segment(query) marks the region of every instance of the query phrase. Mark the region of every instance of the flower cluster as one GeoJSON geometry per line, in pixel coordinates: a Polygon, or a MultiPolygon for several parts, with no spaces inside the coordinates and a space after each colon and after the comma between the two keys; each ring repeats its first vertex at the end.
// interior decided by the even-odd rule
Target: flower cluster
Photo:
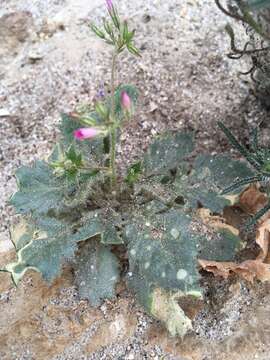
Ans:
{"type": "MultiPolygon", "coordinates": [[[[95,126],[96,127],[79,128],[74,131],[74,135],[75,139],[79,140],[92,139],[98,136],[102,135],[106,135],[107,130],[103,127],[99,127],[95,126]]],[[[131,99],[127,93],[128,92],[122,91],[121,94],[121,106],[124,112],[128,114],[130,114],[132,107],[132,103],[131,99]]],[[[102,105],[98,103],[98,108],[102,105]]],[[[99,110],[99,112],[101,111],[103,110],[99,110]]]]}
{"type": "Polygon", "coordinates": [[[91,28],[96,35],[103,40],[108,44],[113,46],[117,51],[119,53],[123,52],[126,48],[132,55],[141,56],[139,51],[134,44],[133,39],[134,41],[135,32],[134,30],[130,31],[128,27],[128,24],[126,20],[122,21],[121,20],[118,14],[118,12],[112,1],[113,0],[106,0],[107,8],[111,22],[104,19],[103,24],[103,29],[98,27],[91,23],[91,28]]]}

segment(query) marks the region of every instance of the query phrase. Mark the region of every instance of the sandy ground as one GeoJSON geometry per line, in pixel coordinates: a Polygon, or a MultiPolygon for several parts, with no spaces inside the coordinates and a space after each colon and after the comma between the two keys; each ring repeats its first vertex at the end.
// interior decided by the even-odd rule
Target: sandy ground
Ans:
{"type": "MultiPolygon", "coordinates": [[[[125,289],[119,290],[119,299],[96,310],[79,300],[77,292],[72,286],[71,273],[67,271],[61,279],[49,290],[36,275],[28,276],[16,292],[5,275],[1,275],[0,294],[1,311],[0,320],[0,359],[178,359],[218,360],[229,359],[268,360],[269,326],[264,319],[269,318],[269,288],[258,284],[253,286],[237,282],[230,284],[211,281],[205,309],[200,314],[195,325],[196,332],[184,341],[170,339],[157,323],[146,316],[125,289]],[[123,333],[115,331],[115,327],[123,329],[123,333]],[[17,341],[12,340],[14,331],[17,341]]],[[[124,131],[119,149],[119,164],[122,168],[142,153],[154,136],[168,129],[188,129],[196,131],[197,151],[219,152],[230,149],[216,126],[217,120],[222,120],[245,142],[247,138],[247,127],[263,120],[262,139],[268,141],[269,133],[266,111],[256,101],[245,78],[239,78],[240,63],[227,59],[228,42],[223,30],[226,20],[211,0],[131,1],[118,0],[119,12],[127,17],[137,30],[137,43],[143,55],[139,60],[126,56],[121,59],[119,81],[135,83],[140,92],[139,108],[132,124],[124,131]]],[[[28,1],[0,0],[0,170],[0,252],[1,264],[6,262],[11,246],[8,235],[9,224],[14,220],[14,214],[7,201],[15,189],[14,171],[22,164],[29,164],[35,159],[48,155],[57,137],[57,125],[60,113],[70,111],[79,104],[90,102],[102,84],[108,85],[110,60],[109,49],[91,34],[88,27],[89,20],[99,22],[104,14],[103,0],[50,0],[28,1]]],[[[242,63],[241,66],[248,69],[249,64],[242,63]]]]}

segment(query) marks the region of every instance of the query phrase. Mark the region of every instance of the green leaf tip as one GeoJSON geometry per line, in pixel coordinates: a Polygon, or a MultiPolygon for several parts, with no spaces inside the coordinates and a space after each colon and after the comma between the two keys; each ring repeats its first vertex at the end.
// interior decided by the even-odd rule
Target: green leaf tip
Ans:
{"type": "Polygon", "coordinates": [[[138,181],[142,173],[142,163],[140,162],[138,162],[129,167],[125,181],[130,185],[131,185],[138,181]]]}

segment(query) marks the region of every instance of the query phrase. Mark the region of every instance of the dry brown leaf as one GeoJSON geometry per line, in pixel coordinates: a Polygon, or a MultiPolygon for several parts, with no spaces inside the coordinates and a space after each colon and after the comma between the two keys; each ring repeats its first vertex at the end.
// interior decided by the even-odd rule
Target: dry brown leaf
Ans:
{"type": "MultiPolygon", "coordinates": [[[[238,264],[234,262],[222,262],[203,260],[202,259],[198,260],[201,267],[205,270],[212,273],[216,276],[220,276],[226,279],[232,274],[236,274],[248,281],[252,282],[257,279],[263,282],[266,281],[270,281],[270,218],[267,218],[259,224],[256,235],[256,242],[260,248],[260,252],[255,260],[247,260],[238,264]]],[[[264,207],[267,201],[267,196],[259,191],[253,184],[241,194],[239,204],[245,211],[251,214],[255,214],[259,210],[264,207]]],[[[235,234],[239,234],[238,230],[232,226],[225,223],[223,218],[218,216],[212,216],[209,210],[203,208],[198,210],[198,214],[203,221],[214,228],[227,228],[235,234]]]]}
{"type": "Polygon", "coordinates": [[[205,270],[209,272],[211,272],[216,276],[220,276],[226,279],[228,278],[231,273],[232,270],[231,269],[236,265],[232,262],[224,262],[210,261],[206,260],[198,259],[199,265],[205,270]]]}
{"type": "Polygon", "coordinates": [[[232,274],[236,274],[248,281],[253,282],[256,278],[262,282],[270,280],[270,266],[267,257],[269,257],[270,227],[270,218],[261,223],[257,231],[256,239],[256,243],[260,246],[261,252],[255,260],[248,260],[243,262],[239,264],[232,262],[222,262],[203,260],[199,260],[199,263],[204,270],[211,272],[216,276],[220,276],[226,279],[232,274]]]}
{"type": "Polygon", "coordinates": [[[268,219],[264,221],[259,225],[256,236],[256,243],[260,246],[261,250],[259,255],[257,258],[257,260],[268,262],[270,260],[268,259],[266,260],[269,254],[270,231],[270,219],[268,219]]]}
{"type": "Polygon", "coordinates": [[[253,282],[255,278],[263,282],[270,280],[270,265],[264,263],[259,260],[248,260],[238,264],[231,262],[221,262],[202,260],[198,260],[202,268],[207,271],[212,273],[216,276],[220,276],[226,279],[232,274],[235,273],[243,278],[248,281],[253,282]]]}
{"type": "Polygon", "coordinates": [[[211,213],[209,209],[204,208],[200,208],[197,212],[198,216],[201,218],[204,223],[217,230],[218,229],[227,229],[237,236],[239,235],[239,230],[234,227],[230,225],[225,223],[225,219],[220,216],[215,216],[211,215],[211,213]]]}
{"type": "Polygon", "coordinates": [[[268,198],[266,194],[259,191],[255,184],[250,186],[250,187],[243,192],[240,196],[239,200],[239,204],[243,210],[249,214],[254,214],[256,213],[266,205],[268,201],[268,198]]]}

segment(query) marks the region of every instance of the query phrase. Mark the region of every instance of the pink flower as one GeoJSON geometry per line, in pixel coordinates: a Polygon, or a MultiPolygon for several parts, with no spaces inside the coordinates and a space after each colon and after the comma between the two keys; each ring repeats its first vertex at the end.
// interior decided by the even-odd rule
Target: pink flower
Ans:
{"type": "Polygon", "coordinates": [[[75,129],[74,134],[73,132],[74,136],[77,140],[81,140],[94,138],[101,133],[101,130],[100,130],[96,128],[80,128],[76,130],[75,129]]]}
{"type": "Polygon", "coordinates": [[[112,0],[106,0],[107,6],[107,8],[109,12],[112,11],[113,7],[113,5],[112,0]]]}
{"type": "Polygon", "coordinates": [[[121,94],[121,104],[122,108],[126,110],[130,110],[131,108],[131,100],[129,96],[126,91],[123,91],[121,94]]]}

